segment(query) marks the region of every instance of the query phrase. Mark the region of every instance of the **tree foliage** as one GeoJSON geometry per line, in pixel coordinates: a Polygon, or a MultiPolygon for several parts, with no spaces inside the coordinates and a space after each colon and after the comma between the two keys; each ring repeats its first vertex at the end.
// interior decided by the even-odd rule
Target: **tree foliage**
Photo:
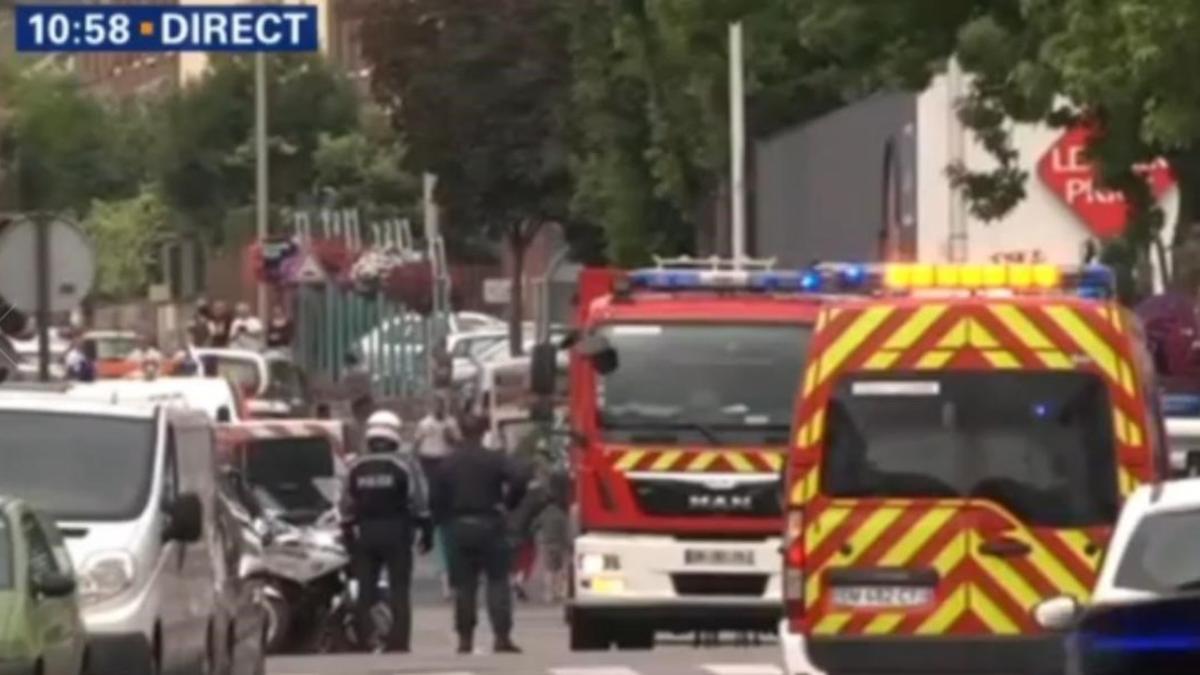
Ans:
{"type": "Polygon", "coordinates": [[[374,108],[363,113],[363,122],[358,129],[340,135],[320,134],[313,159],[316,183],[321,191],[327,192],[337,206],[355,206],[372,213],[396,215],[415,220],[418,216],[419,197],[421,189],[420,180],[405,164],[406,146],[387,120],[374,108]]]}
{"type": "MultiPolygon", "coordinates": [[[[439,202],[446,206],[447,231],[467,232],[502,241],[512,255],[514,280],[522,278],[524,253],[533,236],[548,222],[569,223],[568,153],[563,114],[570,73],[563,25],[554,3],[543,0],[381,0],[373,5],[372,19],[364,28],[364,51],[373,65],[374,89],[408,139],[410,166],[416,171],[430,171],[438,176],[439,202]]],[[[521,283],[513,283],[513,349],[520,347],[518,320],[522,312],[521,283]]]]}
{"type": "Polygon", "coordinates": [[[108,298],[127,298],[143,293],[149,281],[148,273],[157,252],[156,247],[162,237],[170,232],[168,208],[156,192],[148,188],[136,196],[125,200],[94,202],[83,227],[94,243],[97,261],[96,294],[108,298]]]}
{"type": "MultiPolygon", "coordinates": [[[[254,107],[254,66],[252,56],[216,56],[204,79],[171,95],[164,103],[156,163],[167,201],[195,228],[218,240],[227,215],[234,209],[252,203],[255,186],[254,107]]],[[[285,205],[314,190],[316,177],[314,158],[323,134],[336,136],[354,131],[358,120],[358,102],[351,84],[320,58],[304,55],[272,55],[268,62],[268,137],[271,201],[285,205]]]]}

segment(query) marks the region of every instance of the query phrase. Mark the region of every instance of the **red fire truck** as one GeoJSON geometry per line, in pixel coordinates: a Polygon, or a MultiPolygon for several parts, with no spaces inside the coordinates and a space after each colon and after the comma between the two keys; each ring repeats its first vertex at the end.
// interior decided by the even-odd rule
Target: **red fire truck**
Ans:
{"type": "MultiPolygon", "coordinates": [[[[575,330],[570,336],[569,414],[578,513],[568,617],[572,650],[651,649],[656,632],[774,631],[780,616],[781,474],[789,433],[792,405],[820,298],[810,291],[812,272],[773,269],[767,262],[732,263],[683,259],[636,271],[585,270],[580,277],[575,330]]],[[[551,380],[553,348],[536,349],[533,368],[536,389],[539,367],[551,380]]]]}

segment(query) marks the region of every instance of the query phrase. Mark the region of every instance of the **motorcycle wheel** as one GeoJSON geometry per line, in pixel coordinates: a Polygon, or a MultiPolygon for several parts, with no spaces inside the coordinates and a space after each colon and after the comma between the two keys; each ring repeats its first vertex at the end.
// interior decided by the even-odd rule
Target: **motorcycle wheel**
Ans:
{"type": "Polygon", "coordinates": [[[288,602],[284,599],[260,592],[257,596],[257,601],[264,614],[265,629],[266,637],[264,646],[268,654],[280,654],[286,649],[292,621],[292,610],[288,602]]]}

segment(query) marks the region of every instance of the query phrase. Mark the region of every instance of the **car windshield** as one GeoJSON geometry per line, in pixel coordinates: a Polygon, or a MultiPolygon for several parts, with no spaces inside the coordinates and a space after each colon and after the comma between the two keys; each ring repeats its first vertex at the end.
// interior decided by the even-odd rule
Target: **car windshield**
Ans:
{"type": "Polygon", "coordinates": [[[1200,511],[1193,510],[1152,514],[1143,518],[1136,528],[1119,562],[1114,584],[1120,588],[1165,593],[1181,590],[1197,590],[1200,586],[1200,530],[1200,511]]]}
{"type": "Polygon", "coordinates": [[[62,520],[125,520],[134,518],[142,511],[147,499],[154,460],[155,426],[151,419],[120,418],[91,415],[7,411],[0,414],[0,493],[21,498],[47,514],[62,520]]]}
{"type": "Polygon", "coordinates": [[[740,442],[785,442],[793,410],[793,403],[812,330],[801,324],[735,324],[690,323],[686,324],[614,324],[598,330],[614,349],[616,366],[612,372],[597,377],[596,392],[599,424],[608,439],[623,442],[682,442],[712,445],[740,442]]]}
{"type": "Polygon", "coordinates": [[[0,589],[12,588],[12,532],[9,527],[7,517],[0,513],[0,589]]]}
{"type": "Polygon", "coordinates": [[[323,511],[332,505],[327,492],[329,482],[337,479],[332,444],[324,437],[261,440],[248,443],[245,448],[244,469],[246,480],[252,486],[266,491],[278,507],[286,511],[323,511]]]}
{"type": "Polygon", "coordinates": [[[127,358],[139,345],[137,339],[132,337],[102,337],[95,340],[97,358],[101,360],[115,360],[127,358]]]}
{"type": "Polygon", "coordinates": [[[1095,375],[1071,372],[984,372],[903,373],[888,377],[858,375],[839,382],[829,404],[823,491],[835,497],[902,497],[982,498],[1001,504],[1028,523],[1069,528],[1113,523],[1117,514],[1118,497],[1111,407],[1104,383],[1095,375]]]}

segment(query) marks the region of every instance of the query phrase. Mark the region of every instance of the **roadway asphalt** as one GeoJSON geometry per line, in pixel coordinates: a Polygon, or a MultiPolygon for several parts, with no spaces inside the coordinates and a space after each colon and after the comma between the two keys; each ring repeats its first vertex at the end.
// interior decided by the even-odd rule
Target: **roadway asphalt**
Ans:
{"type": "Polygon", "coordinates": [[[568,649],[567,630],[562,618],[562,607],[518,603],[514,638],[526,652],[520,655],[494,655],[490,653],[491,635],[484,616],[476,636],[477,653],[469,656],[454,655],[456,640],[453,632],[449,604],[441,600],[438,582],[428,562],[419,563],[414,584],[415,604],[413,653],[406,655],[374,655],[273,657],[268,662],[268,675],[781,675],[778,647],[772,643],[749,647],[732,645],[730,635],[723,644],[713,647],[695,648],[690,641],[662,635],[655,650],[640,652],[573,653],[568,649]]]}

